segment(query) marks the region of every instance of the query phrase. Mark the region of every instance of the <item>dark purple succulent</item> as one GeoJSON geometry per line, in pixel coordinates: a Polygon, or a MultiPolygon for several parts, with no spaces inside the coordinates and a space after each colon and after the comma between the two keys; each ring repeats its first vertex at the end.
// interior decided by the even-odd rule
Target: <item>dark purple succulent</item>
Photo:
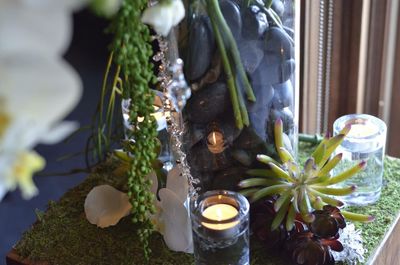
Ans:
{"type": "Polygon", "coordinates": [[[282,224],[275,230],[271,230],[271,225],[276,213],[274,209],[275,198],[271,197],[252,205],[251,210],[251,218],[250,216],[251,224],[251,228],[255,236],[265,245],[267,249],[280,248],[282,247],[288,237],[288,233],[285,228],[282,224]]]}
{"type": "Polygon", "coordinates": [[[339,229],[343,229],[346,225],[345,219],[338,208],[329,205],[325,205],[322,210],[317,210],[313,212],[315,219],[309,226],[310,230],[317,236],[321,238],[327,239],[338,238],[339,229]]]}
{"type": "Polygon", "coordinates": [[[286,250],[288,253],[290,258],[295,264],[308,265],[330,265],[335,263],[334,259],[329,249],[330,244],[325,244],[326,242],[317,237],[311,232],[300,232],[296,233],[293,233],[287,241],[285,245],[286,250]]]}

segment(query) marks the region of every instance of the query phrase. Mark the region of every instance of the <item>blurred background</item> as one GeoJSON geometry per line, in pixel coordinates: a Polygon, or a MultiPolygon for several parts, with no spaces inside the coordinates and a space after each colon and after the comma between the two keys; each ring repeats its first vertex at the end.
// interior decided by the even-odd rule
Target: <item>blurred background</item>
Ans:
{"type": "MultiPolygon", "coordinates": [[[[69,189],[73,187],[83,180],[86,174],[82,173],[70,175],[61,175],[74,169],[87,167],[83,155],[60,161],[60,159],[66,155],[84,151],[89,133],[88,131],[82,131],[67,142],[62,142],[56,145],[41,145],[34,149],[46,159],[47,164],[45,170],[33,178],[39,190],[39,195],[27,201],[22,199],[19,189],[7,195],[0,204],[0,264],[5,264],[5,255],[19,239],[23,232],[29,228],[36,220],[35,209],[45,210],[49,200],[57,200],[69,189]]],[[[102,20],[89,11],[84,10],[74,15],[74,29],[73,40],[64,58],[78,71],[83,83],[83,95],[79,104],[65,120],[78,121],[82,127],[90,124],[92,116],[96,109],[104,71],[108,57],[107,45],[111,39],[103,32],[108,24],[108,20],[102,20]]]]}

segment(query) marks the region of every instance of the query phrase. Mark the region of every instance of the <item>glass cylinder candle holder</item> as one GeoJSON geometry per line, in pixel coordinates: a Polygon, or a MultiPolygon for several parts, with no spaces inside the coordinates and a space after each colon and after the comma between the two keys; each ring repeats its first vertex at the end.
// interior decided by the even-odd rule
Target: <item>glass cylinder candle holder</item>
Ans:
{"type": "MultiPolygon", "coordinates": [[[[165,111],[163,105],[164,95],[159,91],[153,90],[155,95],[153,103],[153,107],[154,111],[151,115],[153,116],[157,124],[157,129],[158,133],[157,137],[159,141],[160,145],[160,150],[158,160],[162,162],[165,169],[169,171],[172,167],[173,156],[170,144],[170,136],[167,130],[167,116],[172,114],[169,112],[165,111]]],[[[121,104],[123,121],[125,137],[128,140],[133,129],[129,121],[130,117],[129,111],[130,105],[130,99],[122,99],[121,104]]],[[[138,121],[141,122],[143,121],[143,117],[138,117],[138,121]]]]}
{"type": "Polygon", "coordinates": [[[349,179],[337,185],[341,187],[352,185],[356,185],[357,187],[355,192],[347,196],[341,198],[345,203],[353,205],[366,205],[376,202],[379,198],[381,192],[385,149],[387,127],[383,121],[373,116],[365,114],[350,114],[339,118],[333,123],[334,135],[336,135],[347,125],[351,125],[350,131],[344,139],[342,143],[334,153],[342,153],[342,160],[334,171],[335,175],[352,166],[362,161],[366,161],[366,165],[365,169],[349,179]]]}
{"type": "Polygon", "coordinates": [[[195,265],[245,265],[249,264],[249,204],[246,198],[240,194],[230,191],[219,190],[215,191],[210,191],[203,194],[191,202],[191,214],[193,238],[195,261],[195,265]]]}

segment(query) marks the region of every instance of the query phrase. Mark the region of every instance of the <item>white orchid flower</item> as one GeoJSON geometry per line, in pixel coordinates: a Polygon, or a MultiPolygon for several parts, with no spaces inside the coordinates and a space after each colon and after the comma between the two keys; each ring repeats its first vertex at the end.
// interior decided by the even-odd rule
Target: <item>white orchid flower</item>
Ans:
{"type": "Polygon", "coordinates": [[[81,0],[0,0],[0,71],[1,75],[0,90],[0,201],[8,190],[14,190],[18,185],[25,200],[39,193],[32,180],[33,173],[42,169],[45,163],[43,158],[32,150],[38,143],[51,144],[59,142],[79,127],[76,122],[60,122],[77,104],[81,95],[81,82],[79,77],[76,73],[61,57],[68,46],[71,39],[71,12],[81,4],[81,0]]]}
{"type": "Polygon", "coordinates": [[[127,216],[130,212],[132,206],[129,202],[129,198],[127,194],[119,191],[116,189],[108,185],[101,185],[93,188],[88,194],[85,200],[84,207],[86,217],[91,224],[95,224],[99,227],[103,228],[111,226],[117,224],[121,218],[127,216]]]}
{"type": "MultiPolygon", "coordinates": [[[[161,201],[156,201],[157,214],[152,218],[157,230],[163,235],[165,243],[171,250],[189,253],[193,253],[193,246],[191,224],[189,212],[187,207],[188,193],[188,188],[189,188],[187,179],[182,175],[179,168],[176,166],[168,172],[166,187],[159,190],[158,195],[161,201]]],[[[152,189],[154,193],[157,189],[157,177],[153,173],[150,177],[154,183],[152,189]]]]}
{"type": "MultiPolygon", "coordinates": [[[[176,166],[168,174],[166,188],[162,188],[158,193],[160,200],[155,200],[157,213],[151,217],[153,223],[157,231],[161,233],[167,246],[174,251],[179,251],[189,253],[193,253],[193,245],[190,218],[187,207],[188,189],[188,182],[176,166]]],[[[92,189],[87,196],[84,205],[86,216],[89,222],[103,228],[117,224],[121,218],[129,214],[132,206],[127,198],[126,194],[122,193],[107,185],[101,185],[92,189]]],[[[147,176],[153,183],[151,190],[156,196],[158,185],[157,175],[153,172],[147,176]]]]}
{"type": "Polygon", "coordinates": [[[84,4],[88,0],[0,0],[0,55],[24,52],[28,52],[37,54],[59,56],[63,55],[70,43],[72,35],[72,16],[71,12],[84,4]]]}
{"type": "MultiPolygon", "coordinates": [[[[24,198],[28,199],[37,194],[37,190],[32,186],[33,182],[28,181],[20,182],[19,170],[25,163],[23,157],[29,157],[33,164],[37,164],[41,158],[30,150],[38,143],[53,144],[61,140],[78,128],[78,124],[74,122],[58,122],[75,107],[81,97],[81,83],[79,77],[71,67],[61,59],[53,59],[24,54],[0,58],[0,71],[2,75],[2,82],[0,82],[0,116],[3,121],[0,127],[0,186],[3,192],[14,189],[19,182],[24,198]],[[36,157],[35,161],[31,160],[36,157]]],[[[35,166],[30,173],[42,169],[40,166],[35,166]]],[[[29,175],[25,174],[25,179],[29,175]]]]}
{"type": "Polygon", "coordinates": [[[152,26],[156,33],[164,36],[168,35],[172,27],[176,26],[185,16],[185,9],[183,4],[181,0],[164,0],[157,3],[157,4],[146,9],[143,14],[141,19],[143,23],[147,24],[152,26]]]}

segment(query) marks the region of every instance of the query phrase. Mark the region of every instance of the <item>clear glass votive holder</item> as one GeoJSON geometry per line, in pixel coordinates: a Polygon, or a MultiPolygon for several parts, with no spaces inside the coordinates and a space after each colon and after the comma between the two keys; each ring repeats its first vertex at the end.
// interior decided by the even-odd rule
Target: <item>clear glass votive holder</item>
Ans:
{"type": "Polygon", "coordinates": [[[386,138],[387,126],[383,121],[376,117],[365,114],[349,114],[341,117],[334,122],[333,129],[334,135],[338,135],[343,128],[347,125],[351,125],[350,131],[344,139],[341,145],[336,149],[335,154],[342,153],[342,160],[333,172],[336,175],[345,170],[362,161],[366,161],[366,165],[365,169],[350,178],[337,186],[342,187],[352,185],[356,185],[357,187],[355,192],[349,195],[340,197],[341,200],[350,205],[367,205],[375,202],[379,199],[381,191],[382,183],[386,138]]]}
{"type": "Polygon", "coordinates": [[[246,198],[241,194],[234,192],[221,190],[207,192],[201,195],[196,199],[191,201],[190,207],[192,227],[195,263],[197,265],[249,265],[249,204],[246,198]]]}

